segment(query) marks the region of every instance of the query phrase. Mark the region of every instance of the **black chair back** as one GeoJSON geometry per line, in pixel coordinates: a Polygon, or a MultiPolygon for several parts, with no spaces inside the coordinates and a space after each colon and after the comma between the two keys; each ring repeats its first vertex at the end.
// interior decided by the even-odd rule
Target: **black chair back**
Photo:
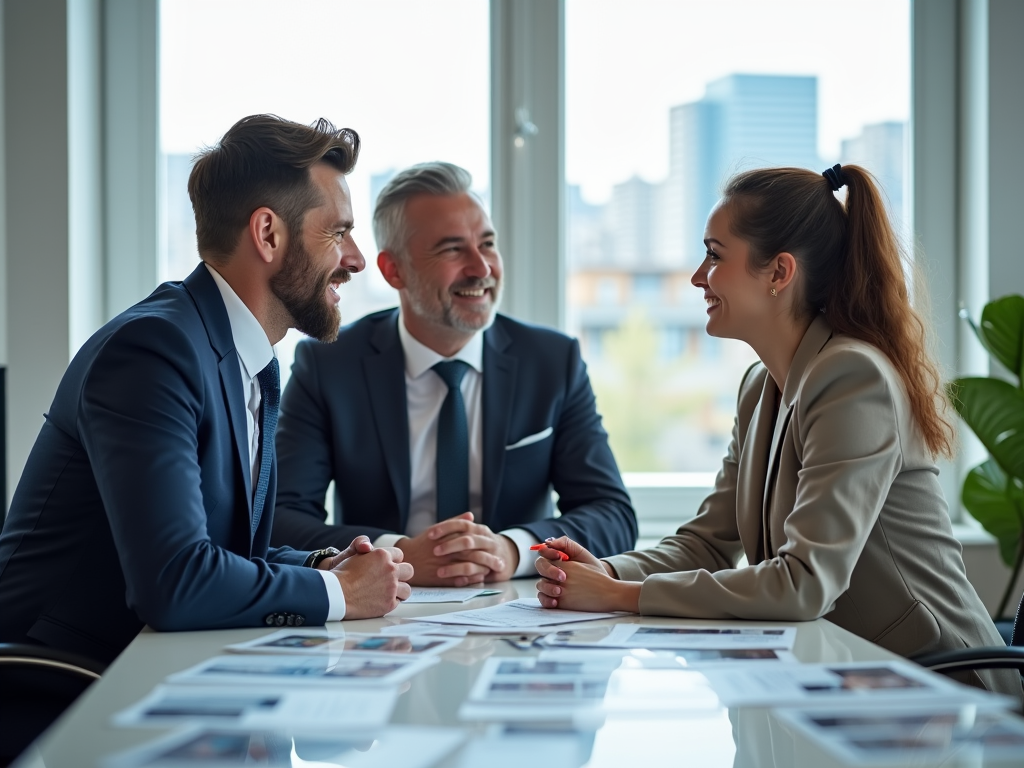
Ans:
{"type": "Polygon", "coordinates": [[[56,720],[104,671],[104,665],[87,658],[45,647],[20,644],[0,644],[0,762],[0,766],[7,766],[56,720]]]}

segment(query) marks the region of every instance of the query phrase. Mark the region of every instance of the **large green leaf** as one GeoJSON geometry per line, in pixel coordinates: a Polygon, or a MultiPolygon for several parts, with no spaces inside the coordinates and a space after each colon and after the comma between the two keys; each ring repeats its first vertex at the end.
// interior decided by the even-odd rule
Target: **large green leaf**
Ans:
{"type": "Polygon", "coordinates": [[[1024,480],[1024,393],[1003,380],[983,378],[961,378],[952,382],[949,391],[952,402],[959,414],[981,441],[1005,473],[1024,480]]]}
{"type": "Polygon", "coordinates": [[[980,324],[976,329],[982,343],[997,360],[1020,380],[1024,379],[1024,296],[1016,295],[1008,295],[987,304],[983,309],[980,324]]]}
{"type": "Polygon", "coordinates": [[[979,523],[998,540],[1001,557],[1010,568],[1014,566],[1024,530],[1024,491],[1019,480],[1008,481],[1007,477],[993,460],[989,460],[971,470],[964,482],[962,497],[964,506],[979,523]]]}

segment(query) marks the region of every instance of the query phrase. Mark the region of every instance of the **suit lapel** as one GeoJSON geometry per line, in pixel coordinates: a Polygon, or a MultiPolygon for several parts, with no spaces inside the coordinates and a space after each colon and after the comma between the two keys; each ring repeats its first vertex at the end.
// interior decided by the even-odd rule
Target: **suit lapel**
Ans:
{"type": "Polygon", "coordinates": [[[764,507],[763,502],[767,487],[773,416],[776,388],[773,378],[766,372],[761,394],[752,414],[742,449],[738,476],[747,479],[737,487],[737,523],[749,563],[755,564],[762,555],[764,507]]]}
{"type": "MultiPolygon", "coordinates": [[[[184,281],[184,285],[193,299],[207,331],[211,344],[219,359],[218,367],[223,395],[226,403],[239,464],[245,489],[252,489],[246,419],[246,405],[243,399],[240,366],[226,309],[216,283],[203,262],[184,281]]],[[[249,521],[248,527],[251,546],[253,530],[252,523],[252,496],[247,491],[246,496],[249,521]]]]}
{"type": "MultiPolygon", "coordinates": [[[[788,373],[781,397],[772,437],[763,496],[763,524],[764,558],[774,557],[774,549],[770,536],[771,524],[770,519],[772,495],[774,489],[779,451],[791,421],[792,407],[809,364],[831,338],[832,331],[823,315],[818,314],[814,319],[805,334],[798,347],[788,373]]],[[[772,398],[777,390],[770,375],[766,379],[765,390],[759,407],[766,408],[772,405],[765,400],[770,386],[772,398]]]]}
{"type": "Polygon", "coordinates": [[[483,456],[482,479],[482,522],[493,527],[499,487],[501,487],[509,428],[515,393],[518,362],[516,358],[504,352],[511,342],[500,322],[500,316],[484,335],[482,408],[483,456]]]}
{"type": "Polygon", "coordinates": [[[363,358],[363,366],[371,402],[374,420],[385,459],[388,473],[398,504],[400,518],[397,530],[405,530],[409,512],[411,476],[408,417],[404,356],[397,329],[398,310],[381,320],[370,341],[377,354],[363,358]]]}

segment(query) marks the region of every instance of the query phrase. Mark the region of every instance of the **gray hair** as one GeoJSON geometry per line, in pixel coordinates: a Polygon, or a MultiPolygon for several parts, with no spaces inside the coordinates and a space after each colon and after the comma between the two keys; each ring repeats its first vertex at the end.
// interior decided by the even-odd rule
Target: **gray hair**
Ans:
{"type": "Polygon", "coordinates": [[[385,185],[378,196],[373,216],[373,233],[378,248],[404,257],[409,235],[404,216],[406,202],[413,197],[422,194],[445,196],[469,193],[472,180],[471,174],[463,168],[447,162],[435,161],[414,165],[400,172],[385,185]]]}

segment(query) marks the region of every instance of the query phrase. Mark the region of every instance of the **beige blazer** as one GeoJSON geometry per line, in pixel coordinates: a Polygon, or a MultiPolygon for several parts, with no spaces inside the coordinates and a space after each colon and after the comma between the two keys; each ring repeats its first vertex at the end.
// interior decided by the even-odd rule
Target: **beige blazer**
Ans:
{"type": "MultiPolygon", "coordinates": [[[[713,491],[703,502],[697,516],[654,548],[606,558],[622,580],[642,581],[640,613],[698,618],[800,621],[823,617],[903,657],[933,651],[1003,643],[966,575],[959,542],[954,538],[934,462],[919,431],[899,375],[882,352],[865,342],[835,334],[821,315],[813,321],[797,350],[774,418],[777,385],[761,364],[751,367],[741,384],[733,436],[713,491]],[[744,554],[750,566],[736,567],[744,554]]],[[[963,680],[1021,697],[1020,676],[1014,671],[991,671],[966,676],[963,680]]]]}

